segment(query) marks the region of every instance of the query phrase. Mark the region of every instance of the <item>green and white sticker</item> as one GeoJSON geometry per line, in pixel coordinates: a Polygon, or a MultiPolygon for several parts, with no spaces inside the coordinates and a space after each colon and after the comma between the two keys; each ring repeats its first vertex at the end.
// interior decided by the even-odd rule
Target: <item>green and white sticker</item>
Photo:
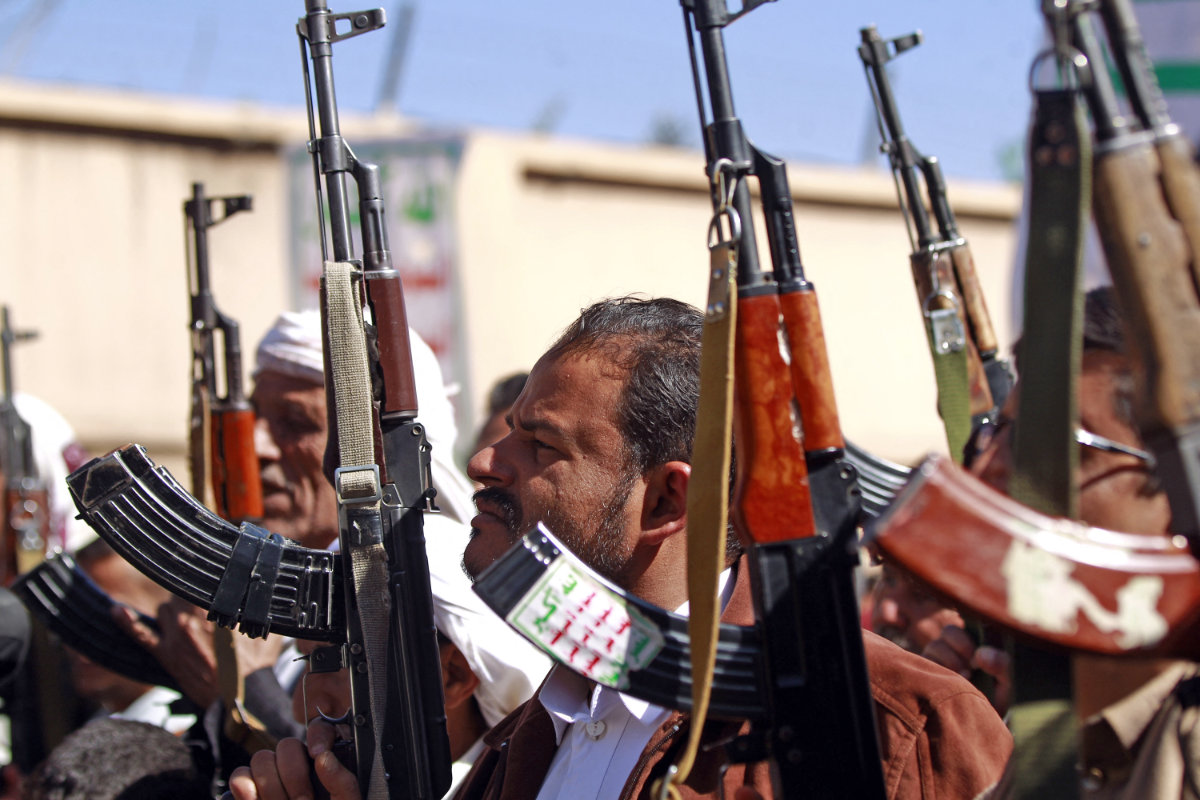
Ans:
{"type": "Polygon", "coordinates": [[[643,668],[662,650],[664,643],[661,631],[632,607],[617,593],[595,580],[565,557],[559,557],[517,604],[507,617],[507,621],[556,659],[596,683],[623,690],[629,686],[628,672],[643,668]]]}

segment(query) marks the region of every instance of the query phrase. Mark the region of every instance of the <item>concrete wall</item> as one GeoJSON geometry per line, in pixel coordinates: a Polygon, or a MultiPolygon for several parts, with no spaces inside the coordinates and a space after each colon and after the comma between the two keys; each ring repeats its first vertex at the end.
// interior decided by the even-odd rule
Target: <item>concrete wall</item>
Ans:
{"type": "MultiPolygon", "coordinates": [[[[211,238],[212,284],[221,308],[241,322],[247,351],[293,295],[287,253],[286,150],[307,138],[302,112],[0,82],[0,243],[0,302],[9,303],[17,326],[39,329],[41,337],[14,353],[17,386],[59,407],[94,452],[138,440],[161,462],[178,469],[185,431],[189,350],[182,202],[198,179],[210,195],[251,193],[256,207],[219,227],[211,238]]],[[[470,426],[493,379],[529,365],[580,307],[601,297],[632,292],[672,295],[699,304],[704,298],[707,257],[703,242],[710,215],[700,153],[469,131],[459,184],[460,287],[467,368],[460,376],[463,423],[470,426]]],[[[907,243],[889,175],[880,171],[797,166],[790,172],[807,272],[820,291],[844,425],[850,436],[884,456],[909,461],[942,441],[934,409],[932,376],[907,265],[907,243]]],[[[963,233],[971,240],[1002,342],[1008,340],[1008,287],[1019,193],[1010,186],[950,184],[963,233]]],[[[404,121],[391,117],[342,120],[347,139],[403,135],[404,121]]]]}

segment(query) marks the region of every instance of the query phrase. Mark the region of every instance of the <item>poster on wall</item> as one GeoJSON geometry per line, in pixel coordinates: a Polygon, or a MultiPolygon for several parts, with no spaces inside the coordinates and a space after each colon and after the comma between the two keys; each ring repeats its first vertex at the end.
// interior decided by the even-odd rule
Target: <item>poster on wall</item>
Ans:
{"type": "MultiPolygon", "coordinates": [[[[447,384],[455,389],[465,373],[458,279],[458,248],[455,219],[457,176],[464,145],[464,137],[454,134],[410,137],[354,143],[352,148],[359,159],[379,165],[392,261],[403,279],[409,325],[419,333],[437,355],[447,384]]],[[[289,228],[294,308],[317,308],[322,262],[311,156],[300,147],[289,155],[289,228]]],[[[351,223],[355,257],[362,256],[357,199],[351,184],[350,191],[351,223]]],[[[459,431],[470,422],[461,402],[455,403],[459,431]]]]}

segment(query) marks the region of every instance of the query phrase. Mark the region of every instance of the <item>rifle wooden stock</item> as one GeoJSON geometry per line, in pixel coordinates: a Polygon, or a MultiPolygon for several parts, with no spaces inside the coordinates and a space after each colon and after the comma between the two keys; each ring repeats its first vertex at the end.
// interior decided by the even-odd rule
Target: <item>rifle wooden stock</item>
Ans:
{"type": "Polygon", "coordinates": [[[968,612],[1040,644],[1093,654],[1197,659],[1200,655],[1200,565],[1178,536],[1129,534],[1094,528],[1068,519],[1048,517],[995,491],[939,456],[931,456],[917,468],[911,481],[869,533],[884,555],[968,612]]]}
{"type": "MultiPolygon", "coordinates": [[[[973,335],[976,328],[971,324],[970,307],[959,280],[956,267],[961,259],[971,264],[971,274],[975,275],[969,253],[966,259],[956,258],[954,246],[937,246],[916,251],[910,255],[910,263],[919,302],[923,311],[954,309],[964,330],[970,333],[966,338],[969,408],[972,418],[988,414],[993,411],[995,404],[980,354],[973,335]],[[935,280],[938,289],[935,293],[935,280]]],[[[982,301],[976,277],[974,289],[976,305],[982,301]]],[[[990,320],[980,326],[991,332],[990,320]]],[[[991,341],[994,353],[995,339],[993,331],[991,341]]],[[[986,320],[986,308],[983,312],[986,320]]]]}
{"type": "Polygon", "coordinates": [[[243,407],[222,409],[211,414],[210,423],[212,462],[212,480],[217,513],[223,518],[233,521],[262,518],[263,500],[257,452],[254,445],[255,413],[247,404],[243,407]]]}
{"type": "Polygon", "coordinates": [[[789,372],[783,361],[779,346],[780,307],[777,295],[773,293],[739,298],[739,315],[735,349],[735,399],[734,436],[738,452],[738,467],[734,493],[732,514],[738,535],[746,546],[812,536],[816,533],[806,464],[795,434],[791,408],[794,397],[789,372]]]}

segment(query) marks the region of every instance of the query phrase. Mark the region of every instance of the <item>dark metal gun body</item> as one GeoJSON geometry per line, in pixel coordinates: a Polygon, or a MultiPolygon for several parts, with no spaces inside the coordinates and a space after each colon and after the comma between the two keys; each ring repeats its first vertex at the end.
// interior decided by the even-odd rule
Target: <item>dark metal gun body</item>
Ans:
{"type": "MultiPolygon", "coordinates": [[[[391,260],[384,217],[381,180],[378,166],[358,160],[340,133],[331,60],[333,43],[383,26],[385,19],[383,9],[332,15],[324,0],[306,0],[306,15],[298,25],[307,86],[311,54],[312,87],[307,93],[319,217],[323,218],[320,178],[324,177],[333,253],[328,252],[322,228],[322,248],[326,258],[360,266],[358,286],[370,314],[364,316],[375,386],[378,434],[383,453],[376,453],[382,499],[379,511],[352,506],[339,497],[342,553],[348,560],[355,548],[381,540],[387,552],[389,607],[385,705],[381,715],[372,710],[368,665],[362,623],[365,616],[350,580],[344,582],[347,631],[344,659],[349,668],[355,731],[359,780],[370,785],[376,740],[383,744],[382,759],[388,797],[440,798],[450,783],[450,760],[422,519],[423,512],[433,510],[428,440],[419,421],[402,287],[391,260]],[[354,259],[348,190],[351,180],[357,191],[363,259],[354,259]],[[312,120],[314,104],[320,127],[319,137],[312,120]],[[338,22],[350,24],[348,32],[338,33],[338,22]]],[[[378,797],[379,787],[366,785],[365,794],[378,797]]],[[[364,465],[341,465],[341,469],[362,469],[364,465]]]]}
{"type": "Polygon", "coordinates": [[[211,461],[209,473],[217,512],[229,520],[253,520],[262,518],[262,492],[257,457],[253,441],[255,416],[244,390],[242,376],[242,355],[238,323],[217,309],[211,289],[208,249],[208,229],[253,206],[251,196],[212,198],[205,196],[203,183],[192,184],[193,195],[183,206],[191,239],[189,276],[192,349],[191,450],[193,494],[204,497],[205,461],[211,461]],[[216,363],[216,339],[219,335],[222,343],[223,369],[218,370],[216,363]],[[212,209],[219,202],[223,212],[217,216],[212,209]],[[220,393],[219,382],[224,384],[224,395],[220,393]]]}
{"type": "Polygon", "coordinates": [[[886,62],[921,43],[920,32],[884,41],[873,26],[861,29],[862,42],[858,51],[865,69],[877,113],[882,141],[881,148],[887,155],[897,182],[898,194],[902,186],[901,208],[909,227],[914,275],[924,315],[931,317],[940,292],[950,303],[941,311],[953,310],[969,336],[968,375],[971,385],[973,422],[977,424],[985,417],[993,416],[1004,404],[1013,381],[1007,362],[998,357],[998,345],[967,242],[961,234],[947,196],[946,186],[938,159],[919,152],[905,133],[886,68],[886,62]],[[986,383],[981,383],[975,371],[977,361],[986,383]],[[919,184],[924,181],[929,206],[919,184]],[[930,222],[930,210],[937,228],[930,222]]]}
{"type": "MultiPolygon", "coordinates": [[[[173,677],[154,659],[146,657],[145,649],[115,624],[111,614],[116,603],[88,577],[68,554],[60,552],[49,556],[38,566],[21,576],[13,585],[13,591],[36,618],[66,644],[100,666],[142,683],[179,689],[173,677]]],[[[139,622],[157,631],[157,621],[138,611],[139,622]]]]}
{"type": "Polygon", "coordinates": [[[44,480],[40,477],[34,455],[32,428],[16,409],[12,362],[12,348],[16,343],[36,338],[35,332],[14,330],[10,323],[9,307],[3,305],[0,309],[0,359],[2,363],[2,384],[0,388],[0,470],[4,478],[4,518],[0,525],[3,535],[0,545],[0,584],[7,586],[22,572],[37,564],[44,555],[49,524],[48,490],[44,480]]]}

